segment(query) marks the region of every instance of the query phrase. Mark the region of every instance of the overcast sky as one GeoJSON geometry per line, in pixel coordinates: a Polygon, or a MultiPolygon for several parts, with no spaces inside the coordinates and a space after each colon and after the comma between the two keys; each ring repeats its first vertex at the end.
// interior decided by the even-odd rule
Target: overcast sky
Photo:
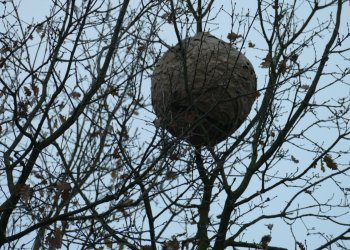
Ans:
{"type": "MultiPolygon", "coordinates": [[[[263,41],[256,31],[252,30],[252,33],[248,37],[247,41],[250,41],[257,46],[253,49],[249,49],[245,46],[243,49],[247,56],[254,66],[258,77],[258,88],[263,88],[267,78],[267,70],[259,67],[260,63],[266,52],[262,51],[267,46],[261,41],[263,41]]],[[[37,23],[45,19],[49,12],[51,1],[43,0],[22,0],[20,12],[24,21],[29,23],[33,20],[37,23]]],[[[289,229],[286,224],[276,220],[274,223],[275,225],[272,231],[272,240],[271,244],[275,246],[281,246],[290,248],[294,243],[294,242],[289,233],[289,229]],[[288,237],[281,233],[279,232],[288,232],[288,237]]],[[[226,35],[231,31],[230,21],[228,16],[223,13],[218,16],[215,22],[219,25],[211,26],[212,33],[226,41],[227,41],[226,35]]],[[[256,9],[256,1],[237,1],[236,11],[240,11],[243,7],[246,12],[249,8],[251,14],[255,13],[256,9]]],[[[254,231],[248,230],[247,234],[256,234],[255,238],[258,242],[260,236],[269,233],[264,222],[258,224],[254,227],[254,231]]],[[[169,27],[164,27],[161,35],[169,44],[176,45],[176,40],[175,35],[171,28],[170,24],[169,27]]],[[[328,98],[329,95],[336,96],[348,96],[350,92],[349,89],[344,89],[334,88],[332,93],[325,94],[324,98],[328,98]]],[[[310,136],[321,136],[325,138],[327,143],[327,137],[331,138],[336,131],[326,130],[321,129],[320,131],[315,131],[315,134],[310,136]]],[[[298,239],[309,239],[305,236],[306,231],[303,225],[300,225],[300,231],[295,232],[298,239]]],[[[348,4],[343,12],[348,14],[343,15],[343,19],[349,18],[350,9],[348,4]]],[[[304,159],[310,159],[310,155],[301,155],[295,154],[302,163],[304,159]]],[[[336,69],[337,60],[329,61],[330,66],[329,70],[336,69]]],[[[318,17],[321,19],[329,19],[329,12],[325,12],[318,17]]],[[[308,60],[314,55],[312,50],[309,55],[308,53],[301,56],[308,60]]],[[[217,0],[217,7],[230,2],[230,1],[217,0]]],[[[307,8],[299,8],[300,13],[304,12],[306,17],[307,8]]],[[[336,228],[329,228],[325,231],[331,232],[339,230],[336,228]]],[[[289,196],[287,188],[284,193],[275,195],[284,195],[289,196]]],[[[146,92],[151,87],[146,85],[143,89],[146,92]]],[[[312,242],[308,242],[309,249],[312,249],[312,242]]],[[[320,41],[319,49],[322,51],[322,41],[320,41]]],[[[330,194],[337,190],[328,189],[330,194]]],[[[346,30],[347,26],[342,26],[342,31],[346,30]]],[[[144,93],[144,95],[149,96],[149,93],[144,93]]],[[[350,48],[349,44],[344,46],[350,48]]],[[[0,5],[0,10],[4,6],[0,5]]],[[[317,226],[323,226],[321,223],[317,226]]],[[[148,113],[146,117],[150,117],[148,113]]],[[[254,190],[254,186],[250,187],[254,190]]],[[[241,47],[241,44],[236,45],[241,47]]]]}

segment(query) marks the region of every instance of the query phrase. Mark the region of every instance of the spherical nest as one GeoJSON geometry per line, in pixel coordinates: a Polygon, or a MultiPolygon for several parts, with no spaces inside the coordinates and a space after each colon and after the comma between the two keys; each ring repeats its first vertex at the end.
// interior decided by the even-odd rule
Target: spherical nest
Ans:
{"type": "Polygon", "coordinates": [[[198,33],[193,37],[185,39],[175,46],[170,48],[158,61],[151,79],[152,84],[151,91],[152,102],[158,124],[169,131],[173,135],[186,140],[194,146],[212,146],[224,140],[234,132],[244,122],[250,111],[256,96],[256,76],[252,65],[244,55],[227,43],[208,33],[198,33]]]}

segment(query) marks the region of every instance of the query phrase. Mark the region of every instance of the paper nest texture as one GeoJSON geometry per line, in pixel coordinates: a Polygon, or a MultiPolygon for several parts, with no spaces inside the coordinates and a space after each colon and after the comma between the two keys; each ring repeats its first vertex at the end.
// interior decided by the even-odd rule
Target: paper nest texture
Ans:
{"type": "Polygon", "coordinates": [[[151,91],[152,102],[155,113],[160,121],[161,126],[168,130],[172,135],[182,138],[194,145],[212,146],[224,140],[234,132],[244,122],[250,111],[256,96],[257,81],[253,66],[245,56],[229,44],[222,41],[209,33],[198,33],[193,37],[184,39],[178,44],[167,51],[157,63],[151,79],[152,84],[151,91]]]}

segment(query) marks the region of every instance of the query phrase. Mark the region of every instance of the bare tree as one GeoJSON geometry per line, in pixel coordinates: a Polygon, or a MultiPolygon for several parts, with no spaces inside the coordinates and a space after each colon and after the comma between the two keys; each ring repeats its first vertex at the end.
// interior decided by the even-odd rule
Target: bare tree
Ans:
{"type": "MultiPolygon", "coordinates": [[[[0,203],[0,246],[4,249],[212,249],[335,249],[348,249],[350,245],[349,185],[350,83],[350,31],[346,18],[350,8],[348,0],[278,1],[251,1],[249,8],[213,0],[179,0],[117,1],[103,0],[67,1],[53,0],[45,19],[26,22],[19,0],[1,2],[0,53],[0,153],[0,203]],[[150,77],[163,52],[190,36],[203,31],[219,36],[243,53],[253,62],[258,80],[258,90],[253,110],[243,125],[223,142],[213,147],[193,146],[186,141],[187,131],[176,139],[164,129],[170,124],[159,124],[152,110],[150,95],[150,77]]],[[[186,49],[180,50],[186,66],[186,49]]]]}

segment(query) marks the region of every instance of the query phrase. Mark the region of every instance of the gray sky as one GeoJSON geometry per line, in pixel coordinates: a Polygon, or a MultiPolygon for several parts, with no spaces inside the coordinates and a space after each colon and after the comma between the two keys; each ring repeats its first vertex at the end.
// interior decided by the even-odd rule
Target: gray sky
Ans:
{"type": "MultiPolygon", "coordinates": [[[[253,28],[248,36],[247,40],[255,44],[255,48],[247,48],[245,43],[243,51],[252,63],[256,71],[258,78],[258,88],[263,88],[267,79],[268,70],[260,67],[261,60],[266,56],[266,45],[258,31],[253,28]]],[[[44,20],[47,15],[50,8],[51,1],[41,0],[22,0],[21,3],[20,13],[24,21],[30,23],[33,19],[36,23],[44,20]]],[[[271,245],[285,247],[291,249],[294,244],[294,240],[291,235],[289,227],[278,219],[268,222],[274,224],[272,231],[272,238],[271,245]]],[[[307,240],[308,249],[313,249],[313,246],[318,245],[318,236],[312,237],[306,236],[305,226],[313,227],[322,227],[324,232],[338,232],[338,227],[331,227],[327,224],[323,224],[319,221],[315,224],[305,217],[305,225],[300,222],[297,226],[298,230],[294,231],[296,239],[302,241],[307,240]]],[[[226,35],[231,31],[230,20],[228,15],[222,11],[210,29],[214,35],[227,41],[226,35]]],[[[248,235],[247,239],[254,239],[258,242],[262,235],[270,233],[265,222],[260,222],[245,233],[248,235]]],[[[330,143],[332,138],[336,135],[336,131],[330,130],[326,128],[319,128],[308,136],[316,138],[322,137],[324,144],[330,143]]],[[[325,98],[349,95],[350,88],[338,87],[333,87],[331,92],[324,92],[319,95],[319,101],[325,98]]],[[[312,156],[292,147],[290,148],[296,151],[292,154],[301,161],[297,166],[290,162],[288,166],[281,166],[281,172],[284,168],[294,167],[302,167],[302,164],[307,164],[312,156]]],[[[241,13],[246,13],[249,8],[250,14],[254,15],[256,8],[256,1],[237,1],[236,9],[239,14],[243,8],[245,10],[241,13]]],[[[170,25],[164,27],[161,33],[161,37],[167,42],[172,45],[177,44],[174,33],[170,25]]],[[[283,189],[279,189],[278,193],[273,193],[276,197],[276,207],[280,202],[287,201],[286,197],[290,197],[294,192],[290,193],[287,187],[283,189]]],[[[337,187],[333,185],[329,187],[320,187],[321,192],[325,192],[325,198],[330,197],[333,192],[337,192],[337,187]]],[[[314,50],[308,50],[310,54],[306,54],[301,55],[304,64],[313,61],[314,50]]],[[[328,71],[332,71],[337,70],[337,59],[333,59],[328,62],[328,71]]],[[[224,4],[229,12],[229,1],[222,1],[218,0],[216,8],[224,4]]],[[[303,7],[299,8],[300,17],[304,16],[306,17],[309,10],[303,7]]],[[[329,18],[329,12],[324,10],[324,13],[318,17],[321,21],[329,18]]],[[[326,41],[320,38],[318,46],[320,54],[326,41]]],[[[221,204],[216,204],[213,210],[213,216],[219,215],[215,212],[221,210],[221,204]]],[[[254,193],[259,188],[252,184],[246,193],[254,193]]],[[[149,89],[146,83],[143,89],[145,97],[150,95],[146,93],[149,89]]],[[[350,8],[348,4],[344,9],[344,13],[350,13],[350,8]]],[[[151,119],[152,114],[146,114],[145,117],[151,119]]],[[[347,26],[342,26],[341,30],[345,32],[347,26]]],[[[232,31],[237,32],[237,25],[235,25],[232,31]]],[[[349,15],[343,15],[344,21],[349,15]]],[[[350,48],[350,43],[343,46],[350,48]]],[[[305,84],[309,84],[307,79],[305,79],[305,84]]],[[[259,106],[261,99],[255,105],[259,106]]],[[[313,23],[317,25],[317,18],[313,23]]],[[[312,202],[306,200],[298,202],[312,202]]],[[[243,44],[238,42],[237,47],[243,44]]],[[[258,186],[260,181],[255,180],[258,186]]],[[[261,200],[267,197],[262,195],[261,200]]],[[[350,216],[345,217],[350,221],[350,216]]],[[[300,124],[301,128],[306,125],[300,124]]],[[[315,172],[320,172],[318,168],[315,172]]],[[[242,28],[238,31],[244,31],[242,28]]],[[[269,208],[264,210],[268,212],[269,208]]],[[[135,3],[135,0],[131,2],[135,3]]]]}

